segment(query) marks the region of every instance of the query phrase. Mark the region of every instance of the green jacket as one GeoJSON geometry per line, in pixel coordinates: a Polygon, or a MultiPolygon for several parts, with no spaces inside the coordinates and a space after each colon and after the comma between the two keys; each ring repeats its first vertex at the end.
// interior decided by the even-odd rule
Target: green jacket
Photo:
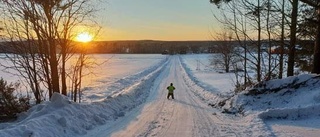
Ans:
{"type": "Polygon", "coordinates": [[[175,87],[173,86],[168,86],[167,88],[169,92],[169,93],[173,93],[173,92],[175,89],[175,87]]]}

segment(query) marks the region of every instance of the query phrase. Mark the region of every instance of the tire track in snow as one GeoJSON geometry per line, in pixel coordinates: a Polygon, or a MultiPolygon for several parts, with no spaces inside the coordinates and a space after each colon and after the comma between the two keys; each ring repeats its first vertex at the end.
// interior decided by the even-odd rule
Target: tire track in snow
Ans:
{"type": "Polygon", "coordinates": [[[173,56],[168,64],[169,69],[165,69],[169,75],[165,78],[164,78],[160,85],[163,86],[156,92],[161,92],[155,100],[144,108],[141,113],[138,117],[136,121],[127,126],[122,132],[118,134],[114,134],[114,136],[157,136],[161,137],[168,136],[186,137],[197,136],[214,136],[221,135],[218,130],[214,120],[217,120],[217,118],[214,119],[212,113],[208,110],[212,109],[204,103],[203,103],[188,89],[181,73],[180,62],[177,56],[173,56]],[[173,82],[176,88],[175,95],[175,100],[166,100],[166,86],[173,82]]]}
{"type": "Polygon", "coordinates": [[[175,85],[178,91],[176,91],[176,99],[168,101],[166,108],[161,108],[162,112],[157,121],[156,119],[158,125],[162,125],[160,129],[153,128],[153,129],[148,131],[148,135],[157,136],[184,136],[182,137],[188,136],[219,135],[218,132],[214,126],[214,123],[210,117],[211,113],[204,109],[211,109],[204,104],[199,107],[200,101],[196,102],[195,97],[187,87],[186,89],[185,83],[182,78],[178,64],[179,64],[179,60],[175,59],[170,72],[175,74],[171,75],[173,77],[175,85]],[[183,130],[185,122],[187,129],[183,130]],[[150,134],[152,130],[157,133],[150,134]],[[170,121],[168,122],[162,119],[167,119],[170,121]],[[170,115],[166,112],[171,112],[170,115]]]}
{"type": "MultiPolygon", "coordinates": [[[[172,124],[171,118],[172,120],[174,112],[174,107],[172,101],[166,99],[167,92],[165,88],[167,86],[161,86],[165,89],[160,90],[162,95],[158,96],[159,103],[156,103],[154,107],[157,108],[159,108],[156,113],[156,116],[158,117],[154,117],[154,118],[146,130],[138,135],[139,137],[152,136],[162,136],[160,135],[164,133],[159,133],[160,131],[165,132],[169,129],[172,124]]],[[[172,68],[172,64],[174,65],[173,61],[171,59],[169,64],[168,62],[167,68],[164,73],[169,74],[172,68]]],[[[168,82],[164,82],[167,83],[163,85],[169,85],[169,83],[168,82]]]]}
{"type": "MultiPolygon", "coordinates": [[[[211,111],[208,110],[212,109],[207,106],[207,105],[200,101],[198,97],[197,98],[189,88],[185,93],[186,93],[189,98],[188,97],[188,102],[191,104],[195,104],[199,106],[194,106],[194,111],[195,109],[196,113],[192,113],[194,118],[193,135],[191,136],[209,136],[207,137],[214,136],[220,136],[220,134],[218,130],[217,129],[216,124],[213,120],[212,118],[213,116],[211,111]]],[[[182,68],[180,60],[179,61],[179,67],[182,68]]],[[[187,85],[185,81],[183,79],[183,85],[187,85]]]]}
{"type": "Polygon", "coordinates": [[[184,78],[185,76],[182,69],[180,60],[179,60],[178,56],[171,56],[168,63],[156,79],[152,87],[156,87],[150,91],[147,101],[138,109],[132,110],[133,115],[126,115],[132,117],[116,124],[127,124],[122,127],[123,128],[115,133],[106,134],[103,136],[107,136],[111,134],[116,137],[140,137],[151,136],[164,137],[168,136],[183,137],[191,137],[195,136],[200,137],[223,136],[240,136],[253,135],[248,128],[240,123],[233,125],[235,122],[231,120],[226,120],[228,117],[223,114],[213,115],[213,109],[197,96],[187,84],[184,78]],[[166,97],[167,92],[166,87],[172,82],[176,88],[175,95],[175,100],[167,100],[166,97]]]}
{"type": "MultiPolygon", "coordinates": [[[[170,59],[162,71],[158,76],[153,84],[152,89],[151,89],[149,94],[150,94],[147,100],[145,105],[143,106],[147,113],[154,113],[157,115],[147,115],[139,114],[143,116],[139,116],[133,121],[131,122],[139,121],[139,123],[137,124],[132,124],[132,123],[126,127],[123,127],[128,129],[130,125],[132,125],[137,129],[133,129],[127,130],[125,134],[121,131],[112,135],[113,136],[148,136],[152,133],[153,129],[160,128],[158,127],[162,125],[156,124],[160,122],[158,122],[156,116],[159,116],[163,109],[166,104],[165,99],[164,101],[162,97],[164,97],[166,93],[167,92],[159,92],[161,91],[165,91],[162,87],[163,87],[167,84],[162,82],[165,77],[169,74],[171,61],[170,59]],[[162,102],[160,102],[154,103],[154,100],[162,100],[162,102]]],[[[134,113],[140,113],[140,112],[140,108],[139,110],[134,110],[139,112],[131,112],[134,113]]]]}
{"type": "MultiPolygon", "coordinates": [[[[261,119],[257,119],[253,117],[247,117],[237,116],[224,114],[217,112],[219,113],[214,113],[214,117],[212,117],[215,125],[219,125],[217,126],[217,130],[218,128],[220,133],[214,136],[272,136],[272,135],[268,129],[266,129],[265,125],[261,119]],[[261,132],[261,130],[262,129],[265,131],[261,132]]],[[[181,71],[182,71],[184,76],[183,77],[184,81],[190,88],[192,92],[190,92],[195,100],[199,101],[199,97],[201,100],[201,102],[217,102],[225,97],[220,95],[215,95],[204,89],[201,86],[197,85],[194,78],[190,78],[190,74],[187,72],[186,67],[183,63],[181,58],[178,59],[180,59],[181,71]]]]}

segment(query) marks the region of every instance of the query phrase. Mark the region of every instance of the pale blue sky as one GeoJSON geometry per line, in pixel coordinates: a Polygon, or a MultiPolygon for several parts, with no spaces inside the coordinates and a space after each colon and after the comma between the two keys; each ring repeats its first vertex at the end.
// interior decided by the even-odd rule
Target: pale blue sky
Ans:
{"type": "Polygon", "coordinates": [[[210,31],[219,26],[212,15],[212,11],[216,11],[216,7],[210,4],[209,0],[106,0],[108,1],[99,5],[105,8],[100,13],[99,18],[104,21],[102,23],[103,30],[101,31],[99,39],[104,40],[140,40],[144,39],[161,40],[210,40],[210,31]]]}

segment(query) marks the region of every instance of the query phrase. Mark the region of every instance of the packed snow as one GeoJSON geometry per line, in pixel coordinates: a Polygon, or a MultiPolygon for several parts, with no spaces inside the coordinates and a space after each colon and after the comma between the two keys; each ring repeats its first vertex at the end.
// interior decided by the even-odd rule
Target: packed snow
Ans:
{"type": "MultiPolygon", "coordinates": [[[[59,136],[63,137],[78,136],[90,137],[107,136],[179,136],[183,137],[196,136],[318,136],[320,132],[320,76],[307,74],[263,82],[243,92],[236,94],[232,91],[234,87],[234,73],[222,73],[211,66],[209,60],[211,54],[170,55],[126,55],[99,55],[95,61],[106,62],[92,70],[95,74],[87,78],[84,85],[82,103],[76,103],[69,101],[68,97],[55,93],[50,100],[32,107],[29,111],[19,114],[17,121],[0,124],[0,137],[12,137],[21,136],[26,137],[59,136]],[[171,82],[176,87],[174,100],[166,98],[167,93],[166,88],[171,82]]],[[[7,74],[0,75],[5,78],[7,74]]]]}

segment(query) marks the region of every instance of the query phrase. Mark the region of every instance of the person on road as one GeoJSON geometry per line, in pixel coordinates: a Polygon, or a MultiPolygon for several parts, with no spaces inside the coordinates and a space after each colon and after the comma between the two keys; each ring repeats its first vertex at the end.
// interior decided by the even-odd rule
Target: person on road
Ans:
{"type": "Polygon", "coordinates": [[[175,90],[175,86],[174,88],[173,83],[170,83],[170,86],[167,87],[168,93],[167,98],[168,100],[171,95],[172,99],[174,99],[174,93],[173,95],[174,92],[173,91],[175,90]]]}

